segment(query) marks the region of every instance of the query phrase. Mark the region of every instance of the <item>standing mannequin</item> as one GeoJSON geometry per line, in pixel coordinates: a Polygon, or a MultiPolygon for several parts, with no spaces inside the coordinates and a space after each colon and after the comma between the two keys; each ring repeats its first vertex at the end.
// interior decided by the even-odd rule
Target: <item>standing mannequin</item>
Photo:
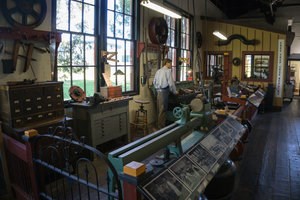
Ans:
{"type": "Polygon", "coordinates": [[[157,92],[157,105],[158,117],[158,121],[157,126],[158,124],[158,129],[160,129],[164,127],[166,122],[166,112],[168,108],[169,93],[171,92],[176,95],[179,93],[176,90],[176,88],[174,80],[173,80],[171,68],[172,68],[172,60],[168,59],[164,59],[163,63],[163,67],[158,70],[155,75],[153,82],[153,84],[157,92]]]}

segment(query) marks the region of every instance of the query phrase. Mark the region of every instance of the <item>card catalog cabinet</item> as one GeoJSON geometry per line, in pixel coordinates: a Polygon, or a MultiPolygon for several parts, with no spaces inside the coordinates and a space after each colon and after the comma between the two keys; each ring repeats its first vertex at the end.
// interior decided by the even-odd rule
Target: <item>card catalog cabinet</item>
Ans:
{"type": "Polygon", "coordinates": [[[18,84],[14,85],[4,85],[0,86],[0,107],[1,119],[4,124],[12,128],[19,128],[28,126],[44,122],[58,118],[62,117],[64,115],[63,96],[63,91],[62,82],[42,82],[38,83],[21,85],[18,84]]]}

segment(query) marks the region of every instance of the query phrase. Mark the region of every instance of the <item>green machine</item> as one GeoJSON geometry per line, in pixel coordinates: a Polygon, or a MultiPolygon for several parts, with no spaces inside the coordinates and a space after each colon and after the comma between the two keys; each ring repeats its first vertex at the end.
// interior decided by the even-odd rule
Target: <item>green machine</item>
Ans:
{"type": "MultiPolygon", "coordinates": [[[[207,121],[212,121],[211,118],[212,113],[209,104],[198,107],[196,112],[192,110],[193,106],[192,104],[174,108],[173,113],[178,120],[174,123],[164,128],[137,140],[122,147],[109,153],[108,157],[110,161],[119,173],[123,173],[123,166],[132,161],[142,162],[146,164],[150,159],[160,157],[162,162],[163,161],[167,162],[169,156],[178,157],[188,150],[205,136],[206,132],[203,128],[203,124],[207,121]]],[[[110,189],[113,190],[114,181],[110,181],[110,189]]],[[[110,180],[114,180],[111,174],[109,174],[110,180]]],[[[198,99],[196,103],[201,103],[198,99]]]]}

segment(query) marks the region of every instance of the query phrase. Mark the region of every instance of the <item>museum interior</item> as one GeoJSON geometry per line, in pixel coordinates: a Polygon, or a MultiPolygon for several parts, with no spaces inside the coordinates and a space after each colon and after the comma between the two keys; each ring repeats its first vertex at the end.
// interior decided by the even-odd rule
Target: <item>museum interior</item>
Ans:
{"type": "Polygon", "coordinates": [[[184,0],[0,0],[0,199],[7,200],[72,199],[181,200],[300,200],[300,0],[184,0]]]}

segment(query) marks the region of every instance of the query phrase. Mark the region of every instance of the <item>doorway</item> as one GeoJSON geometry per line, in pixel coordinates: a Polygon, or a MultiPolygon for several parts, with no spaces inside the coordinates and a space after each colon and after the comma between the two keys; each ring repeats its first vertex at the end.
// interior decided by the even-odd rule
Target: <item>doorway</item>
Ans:
{"type": "Polygon", "coordinates": [[[300,90],[300,60],[291,60],[289,61],[290,73],[290,79],[291,83],[293,83],[295,87],[294,91],[294,95],[299,96],[300,90]]]}

